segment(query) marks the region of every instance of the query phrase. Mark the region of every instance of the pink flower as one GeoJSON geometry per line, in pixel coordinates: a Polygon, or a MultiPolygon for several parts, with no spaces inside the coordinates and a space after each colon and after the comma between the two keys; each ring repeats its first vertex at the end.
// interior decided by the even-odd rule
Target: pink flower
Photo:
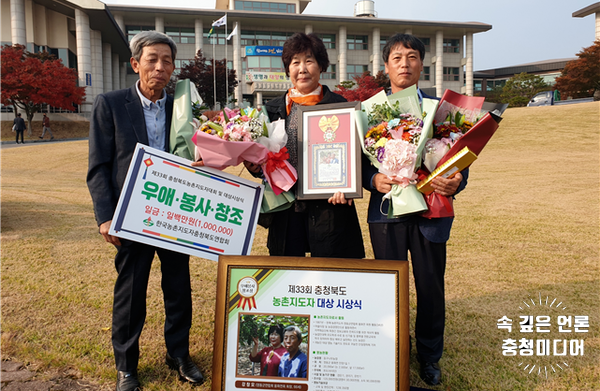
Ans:
{"type": "Polygon", "coordinates": [[[395,180],[401,187],[406,187],[418,178],[417,174],[415,172],[415,166],[417,158],[416,149],[417,151],[417,146],[409,142],[402,140],[393,139],[386,142],[385,152],[383,156],[383,160],[380,167],[380,172],[395,180]]]}

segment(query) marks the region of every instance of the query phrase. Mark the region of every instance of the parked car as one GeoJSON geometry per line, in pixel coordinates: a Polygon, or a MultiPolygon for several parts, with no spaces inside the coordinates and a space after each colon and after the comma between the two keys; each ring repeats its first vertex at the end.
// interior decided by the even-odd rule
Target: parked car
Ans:
{"type": "Polygon", "coordinates": [[[546,91],[538,93],[528,102],[527,107],[541,106],[554,105],[554,103],[560,101],[560,94],[558,90],[553,91],[546,91]]]}
{"type": "Polygon", "coordinates": [[[527,107],[541,106],[556,105],[560,105],[577,103],[592,102],[594,97],[574,99],[560,100],[560,93],[557,89],[553,91],[546,91],[538,93],[528,102],[527,107]]]}

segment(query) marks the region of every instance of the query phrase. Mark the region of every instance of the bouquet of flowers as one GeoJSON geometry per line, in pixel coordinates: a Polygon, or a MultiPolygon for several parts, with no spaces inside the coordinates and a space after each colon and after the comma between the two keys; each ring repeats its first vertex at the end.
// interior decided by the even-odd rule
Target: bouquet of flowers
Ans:
{"type": "Polygon", "coordinates": [[[494,133],[501,118],[482,109],[484,102],[484,97],[469,97],[461,95],[447,89],[443,96],[435,116],[433,136],[427,143],[423,155],[424,164],[419,173],[419,180],[418,189],[426,195],[428,211],[422,215],[429,218],[446,217],[454,216],[452,205],[452,197],[444,197],[434,192],[430,185],[432,180],[439,175],[451,179],[456,173],[465,169],[473,162],[494,133]]]}
{"type": "Polygon", "coordinates": [[[419,102],[416,87],[413,86],[391,96],[387,96],[382,92],[363,102],[364,113],[359,115],[358,127],[363,136],[363,151],[378,171],[394,181],[393,189],[383,197],[392,201],[386,215],[390,218],[412,213],[416,213],[428,210],[423,196],[416,190],[417,177],[416,170],[421,164],[421,156],[427,140],[431,135],[431,126],[438,101],[425,99],[423,103],[426,108],[424,116],[419,102]]]}
{"type": "Polygon", "coordinates": [[[261,165],[266,179],[276,196],[289,190],[297,180],[297,172],[288,162],[289,155],[285,146],[287,142],[287,134],[285,130],[285,121],[281,120],[270,123],[268,117],[255,108],[235,109],[225,108],[221,113],[211,120],[205,117],[195,118],[192,122],[196,134],[191,138],[196,147],[196,158],[201,157],[206,166],[222,170],[229,166],[235,166],[245,161],[261,165]]]}

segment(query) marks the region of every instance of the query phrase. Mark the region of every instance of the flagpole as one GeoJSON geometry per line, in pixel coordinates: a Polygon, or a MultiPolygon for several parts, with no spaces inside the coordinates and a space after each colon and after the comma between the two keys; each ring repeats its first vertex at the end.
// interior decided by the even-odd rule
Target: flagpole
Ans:
{"type": "Polygon", "coordinates": [[[227,12],[225,15],[226,19],[225,28],[225,42],[224,40],[225,46],[225,69],[226,93],[226,101],[225,106],[228,106],[228,75],[227,58],[228,50],[227,29],[227,12]]]}
{"type": "MultiPolygon", "coordinates": [[[[213,40],[213,76],[214,90],[213,88],[214,94],[213,92],[214,98],[214,108],[216,111],[217,100],[216,81],[216,68],[215,57],[216,59],[215,50],[215,40],[213,40]]],[[[217,38],[215,39],[218,39],[218,35],[217,33],[217,38]]]]}

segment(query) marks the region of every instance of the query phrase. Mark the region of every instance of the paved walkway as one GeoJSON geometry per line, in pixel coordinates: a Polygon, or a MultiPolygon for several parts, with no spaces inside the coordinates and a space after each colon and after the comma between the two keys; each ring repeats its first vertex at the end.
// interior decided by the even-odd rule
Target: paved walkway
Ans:
{"type": "Polygon", "coordinates": [[[75,371],[57,372],[38,372],[27,367],[20,362],[8,360],[1,362],[0,380],[1,384],[0,388],[4,391],[94,391],[108,388],[93,384],[79,379],[75,371]]]}

